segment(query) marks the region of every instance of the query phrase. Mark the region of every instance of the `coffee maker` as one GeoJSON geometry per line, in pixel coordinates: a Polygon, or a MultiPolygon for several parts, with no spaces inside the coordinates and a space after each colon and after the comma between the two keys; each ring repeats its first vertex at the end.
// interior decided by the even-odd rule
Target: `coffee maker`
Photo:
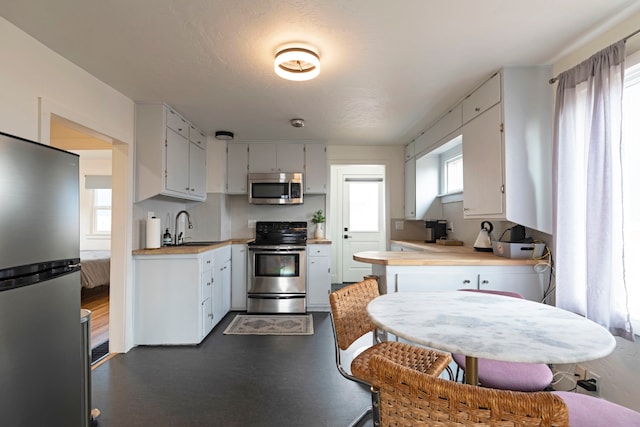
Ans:
{"type": "Polygon", "coordinates": [[[447,237],[447,220],[426,220],[425,223],[427,234],[425,242],[428,243],[435,243],[438,239],[447,237]]]}

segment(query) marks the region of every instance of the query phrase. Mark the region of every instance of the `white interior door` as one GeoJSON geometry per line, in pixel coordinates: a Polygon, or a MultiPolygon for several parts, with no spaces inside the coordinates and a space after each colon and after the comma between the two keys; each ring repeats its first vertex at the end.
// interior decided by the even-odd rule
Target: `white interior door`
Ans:
{"type": "Polygon", "coordinates": [[[354,282],[361,281],[365,275],[371,274],[371,265],[367,263],[361,263],[353,260],[353,253],[365,251],[382,251],[385,247],[385,237],[384,174],[343,174],[342,179],[342,213],[341,217],[342,267],[342,282],[354,282]]]}

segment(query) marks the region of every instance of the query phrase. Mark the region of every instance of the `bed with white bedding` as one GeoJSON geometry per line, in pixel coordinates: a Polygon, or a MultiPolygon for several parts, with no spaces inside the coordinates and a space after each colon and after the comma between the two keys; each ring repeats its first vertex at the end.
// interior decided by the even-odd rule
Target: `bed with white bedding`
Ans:
{"type": "Polygon", "coordinates": [[[95,288],[99,286],[108,286],[110,282],[110,250],[86,250],[84,251],[80,251],[81,267],[81,284],[82,288],[95,288]]]}

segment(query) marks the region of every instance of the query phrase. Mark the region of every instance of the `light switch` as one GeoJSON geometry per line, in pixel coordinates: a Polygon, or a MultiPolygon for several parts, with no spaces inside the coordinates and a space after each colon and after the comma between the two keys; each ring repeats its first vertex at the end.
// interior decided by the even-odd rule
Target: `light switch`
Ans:
{"type": "Polygon", "coordinates": [[[404,221],[400,220],[396,220],[398,221],[395,221],[395,230],[404,230],[404,221]]]}

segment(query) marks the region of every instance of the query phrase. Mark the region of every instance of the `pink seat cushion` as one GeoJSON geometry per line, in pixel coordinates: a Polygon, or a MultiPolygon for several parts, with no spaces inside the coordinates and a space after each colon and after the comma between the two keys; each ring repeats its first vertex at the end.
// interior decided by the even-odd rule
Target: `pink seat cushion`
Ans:
{"type": "MultiPolygon", "coordinates": [[[[480,358],[478,361],[478,381],[482,386],[491,388],[515,391],[531,392],[536,391],[541,391],[551,384],[553,378],[553,374],[551,370],[546,364],[507,362],[480,358]]],[[[458,354],[452,354],[454,361],[464,370],[466,366],[465,356],[458,354]]]]}
{"type": "Polygon", "coordinates": [[[559,391],[554,393],[561,397],[568,407],[570,423],[571,426],[588,427],[621,427],[640,426],[640,413],[634,411],[630,409],[608,401],[587,395],[571,392],[565,392],[559,391]]]}

